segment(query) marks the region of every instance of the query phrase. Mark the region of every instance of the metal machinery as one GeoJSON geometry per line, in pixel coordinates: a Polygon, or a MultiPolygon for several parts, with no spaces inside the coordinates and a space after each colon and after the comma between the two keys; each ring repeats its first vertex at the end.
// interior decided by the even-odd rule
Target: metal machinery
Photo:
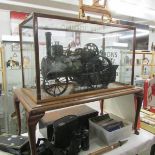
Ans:
{"type": "Polygon", "coordinates": [[[106,57],[100,55],[98,47],[93,43],[88,43],[82,48],[76,48],[73,52],[69,49],[65,50],[63,50],[63,46],[61,45],[57,42],[53,45],[51,47],[51,34],[50,32],[46,32],[46,38],[47,56],[42,58],[41,67],[41,73],[43,77],[43,89],[49,94],[53,96],[57,96],[61,95],[66,91],[69,86],[70,83],[73,83],[79,86],[80,89],[88,90],[100,88],[107,88],[108,83],[115,82],[117,65],[112,65],[111,61],[106,57]]]}

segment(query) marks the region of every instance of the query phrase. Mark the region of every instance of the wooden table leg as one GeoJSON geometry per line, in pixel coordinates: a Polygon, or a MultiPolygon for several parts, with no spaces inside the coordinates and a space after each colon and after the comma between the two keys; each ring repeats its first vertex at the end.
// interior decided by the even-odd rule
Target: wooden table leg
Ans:
{"type": "Polygon", "coordinates": [[[20,102],[16,96],[14,94],[14,105],[17,118],[18,126],[18,135],[22,134],[21,133],[21,122],[20,109],[20,102]]]}
{"type": "Polygon", "coordinates": [[[103,115],[103,109],[104,103],[104,99],[103,99],[101,100],[100,101],[100,115],[103,115]]]}
{"type": "Polygon", "coordinates": [[[43,117],[45,113],[40,113],[31,115],[33,114],[28,112],[26,113],[27,119],[27,124],[28,132],[30,147],[31,151],[31,155],[37,155],[36,148],[36,133],[35,135],[36,130],[36,126],[39,120],[43,117]]]}
{"type": "Polygon", "coordinates": [[[136,110],[135,121],[134,126],[135,134],[139,135],[139,132],[137,128],[139,116],[140,116],[140,112],[142,104],[143,99],[143,95],[141,94],[135,94],[135,96],[137,103],[136,102],[137,106],[136,104],[136,110]]]}

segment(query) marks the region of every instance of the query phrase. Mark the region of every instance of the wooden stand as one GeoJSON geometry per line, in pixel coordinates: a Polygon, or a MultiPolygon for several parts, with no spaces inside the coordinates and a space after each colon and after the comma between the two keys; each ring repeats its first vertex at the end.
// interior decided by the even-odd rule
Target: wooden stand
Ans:
{"type": "Polygon", "coordinates": [[[112,19],[110,11],[108,10],[106,5],[107,1],[108,0],[105,0],[103,5],[101,5],[99,4],[99,0],[93,0],[93,4],[91,6],[89,5],[85,5],[83,2],[83,0],[79,0],[79,19],[83,19],[90,20],[90,17],[89,16],[85,16],[85,14],[86,12],[93,13],[101,15],[101,20],[106,23],[112,22],[112,19]]]}
{"type": "Polygon", "coordinates": [[[0,49],[0,62],[1,66],[0,71],[2,75],[2,89],[3,93],[6,93],[6,71],[5,67],[6,69],[4,58],[4,50],[2,46],[0,49]]]}
{"type": "Polygon", "coordinates": [[[30,144],[31,151],[31,155],[35,155],[37,154],[36,149],[36,138],[35,134],[36,126],[39,120],[44,116],[45,112],[51,110],[66,107],[82,104],[95,101],[102,101],[100,102],[101,108],[101,115],[103,112],[103,103],[104,99],[106,99],[121,96],[130,94],[134,94],[137,100],[137,106],[135,119],[134,128],[136,134],[138,134],[137,128],[137,124],[140,111],[142,103],[142,90],[143,89],[130,86],[125,86],[127,87],[120,87],[120,89],[115,89],[107,92],[105,89],[100,91],[92,91],[91,95],[86,93],[82,96],[75,95],[77,96],[70,98],[69,95],[67,99],[65,96],[63,100],[59,100],[59,96],[56,101],[49,101],[45,102],[42,104],[38,104],[29,96],[25,93],[24,88],[20,89],[16,89],[14,92],[14,103],[18,121],[19,133],[20,135],[21,131],[21,127],[20,108],[20,103],[21,103],[26,111],[27,123],[28,132],[30,144]]]}

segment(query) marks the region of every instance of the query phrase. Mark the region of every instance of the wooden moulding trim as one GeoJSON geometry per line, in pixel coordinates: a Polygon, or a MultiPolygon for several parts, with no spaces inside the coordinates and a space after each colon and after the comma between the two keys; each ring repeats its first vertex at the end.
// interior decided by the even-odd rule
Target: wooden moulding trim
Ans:
{"type": "Polygon", "coordinates": [[[35,113],[34,114],[32,110],[29,114],[28,112],[29,118],[29,124],[32,125],[39,123],[38,122],[38,118],[40,121],[40,117],[41,118],[44,116],[45,112],[44,111],[35,113]]]}
{"type": "Polygon", "coordinates": [[[134,93],[139,92],[142,90],[140,89],[128,88],[130,89],[116,90],[110,93],[109,92],[101,93],[96,94],[87,96],[81,96],[74,98],[76,97],[72,98],[70,98],[66,99],[68,98],[61,100],[57,100],[49,102],[47,102],[43,104],[42,105],[42,106],[55,105],[60,103],[75,102],[79,102],[83,103],[83,100],[86,104],[87,102],[96,101],[101,99],[105,99],[105,95],[106,96],[109,98],[110,98],[115,94],[117,94],[117,96],[121,96],[124,92],[129,94],[134,92],[134,93]]]}
{"type": "MultiPolygon", "coordinates": [[[[155,54],[152,52],[145,52],[135,51],[135,54],[145,54],[143,55],[148,54],[155,54]]],[[[133,51],[129,51],[131,52],[127,52],[127,54],[133,54],[133,51]]]]}
{"type": "Polygon", "coordinates": [[[53,101],[49,102],[51,101],[44,103],[46,104],[42,104],[45,105],[52,104],[52,105],[61,103],[66,102],[71,102],[69,101],[73,102],[85,100],[89,100],[89,102],[99,100],[96,98],[105,99],[105,96],[109,96],[110,99],[112,94],[112,97],[115,93],[116,94],[119,96],[123,93],[125,92],[129,92],[130,94],[130,90],[132,93],[133,91],[137,92],[138,91],[133,88],[129,88],[129,89],[116,90],[112,92],[108,93],[110,92],[106,92],[102,93],[103,92],[96,94],[84,96],[80,96],[71,98],[67,98],[62,100],[57,100],[53,101]]]}
{"type": "Polygon", "coordinates": [[[103,93],[99,93],[93,96],[92,95],[88,96],[80,96],[76,98],[70,98],[62,100],[59,100],[48,102],[44,104],[37,104],[28,96],[25,93],[22,89],[17,89],[15,90],[15,94],[19,100],[23,105],[25,107],[26,111],[32,114],[43,113],[43,112],[55,109],[71,106],[82,104],[95,101],[98,101],[102,99],[106,99],[121,96],[131,94],[141,93],[142,92],[142,88],[127,88],[129,89],[116,90],[110,93],[108,92],[103,93]]]}
{"type": "Polygon", "coordinates": [[[118,90],[126,89],[130,88],[134,88],[134,86],[129,85],[125,85],[117,88],[101,89],[87,92],[83,92],[74,94],[66,95],[66,96],[50,97],[46,99],[38,100],[38,102],[35,96],[34,97],[30,90],[26,89],[27,88],[23,89],[25,88],[22,89],[26,94],[27,95],[35,102],[38,104],[44,104],[46,102],[57,101],[57,100],[61,101],[61,100],[73,98],[85,96],[89,96],[90,97],[95,95],[96,97],[96,94],[101,93],[107,93],[118,90]]]}
{"type": "Polygon", "coordinates": [[[33,102],[38,103],[37,98],[37,93],[35,97],[31,92],[31,91],[26,88],[22,88],[22,90],[33,102]]]}
{"type": "Polygon", "coordinates": [[[53,102],[45,104],[39,106],[35,106],[32,110],[32,113],[36,113],[46,111],[53,110],[55,109],[67,107],[77,105],[91,102],[96,101],[100,101],[98,100],[112,98],[125,95],[134,94],[142,91],[143,90],[139,88],[137,89],[130,89],[119,91],[117,91],[113,93],[109,94],[110,93],[95,95],[97,96],[93,97],[87,98],[89,97],[81,98],[83,97],[79,98],[73,100],[73,99],[64,100],[60,102],[56,101],[58,102],[53,102]]]}
{"type": "Polygon", "coordinates": [[[15,92],[14,93],[15,95],[18,99],[24,106],[27,112],[30,112],[35,105],[33,101],[26,95],[22,92],[22,89],[17,89],[13,91],[15,92]]]}
{"type": "Polygon", "coordinates": [[[95,7],[91,8],[93,7],[88,5],[84,5],[79,9],[85,10],[83,11],[88,11],[92,12],[99,13],[102,15],[107,14],[105,15],[109,14],[107,15],[111,16],[109,11],[107,9],[103,8],[99,7],[101,8],[97,7],[95,7]]]}
{"type": "Polygon", "coordinates": [[[134,29],[133,36],[133,49],[132,62],[132,68],[131,81],[132,86],[134,82],[134,74],[135,68],[134,70],[135,59],[135,55],[136,41],[136,29],[134,29]]]}
{"type": "Polygon", "coordinates": [[[34,52],[35,56],[35,72],[36,76],[35,74],[36,78],[36,89],[37,87],[36,91],[37,95],[37,99],[41,100],[39,99],[41,99],[41,95],[40,80],[40,69],[39,54],[40,56],[39,47],[38,32],[38,20],[36,16],[35,15],[34,13],[33,15],[33,27],[34,43],[34,48],[35,54],[34,52]]]}

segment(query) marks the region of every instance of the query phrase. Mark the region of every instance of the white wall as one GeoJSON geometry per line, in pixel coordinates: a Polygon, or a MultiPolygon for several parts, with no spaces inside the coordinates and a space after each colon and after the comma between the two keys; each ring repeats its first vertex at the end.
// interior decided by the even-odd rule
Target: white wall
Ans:
{"type": "Polygon", "coordinates": [[[134,122],[135,115],[135,111],[134,96],[132,93],[131,95],[127,95],[119,97],[117,97],[105,100],[104,106],[104,110],[109,113],[111,113],[127,120],[131,122],[134,122]]]}
{"type": "Polygon", "coordinates": [[[0,10],[0,40],[1,42],[2,35],[9,35],[11,31],[10,28],[10,11],[4,10],[0,10]]]}

